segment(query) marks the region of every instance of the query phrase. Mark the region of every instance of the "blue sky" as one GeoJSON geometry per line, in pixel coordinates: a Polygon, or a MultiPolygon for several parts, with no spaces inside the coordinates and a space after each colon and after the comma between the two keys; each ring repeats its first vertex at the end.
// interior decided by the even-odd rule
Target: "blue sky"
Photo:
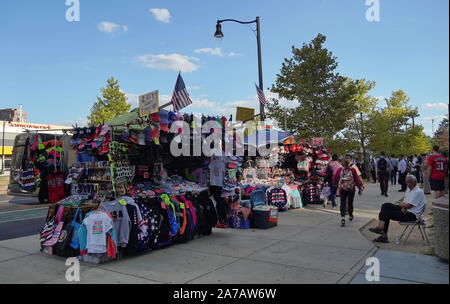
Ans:
{"type": "Polygon", "coordinates": [[[447,114],[449,71],[449,35],[448,0],[380,0],[380,22],[368,22],[365,17],[367,8],[366,0],[286,0],[170,1],[80,0],[80,22],[67,22],[65,0],[2,0],[0,4],[0,108],[23,106],[28,113],[30,122],[67,124],[84,121],[108,77],[113,76],[118,79],[123,91],[128,94],[130,103],[136,104],[136,96],[158,89],[162,102],[170,99],[179,69],[183,70],[182,74],[194,103],[187,111],[224,114],[235,112],[235,106],[257,106],[254,83],[258,83],[256,39],[249,26],[225,22],[222,27],[225,37],[219,41],[213,37],[216,19],[230,18],[249,21],[261,16],[264,85],[267,89],[274,83],[284,57],[291,57],[291,45],[299,47],[321,33],[327,36],[326,47],[339,59],[338,71],[345,76],[376,81],[377,85],[371,94],[376,97],[388,97],[393,90],[403,89],[419,109],[421,117],[418,121],[431,134],[431,118],[435,118],[437,126],[441,116],[447,114]]]}

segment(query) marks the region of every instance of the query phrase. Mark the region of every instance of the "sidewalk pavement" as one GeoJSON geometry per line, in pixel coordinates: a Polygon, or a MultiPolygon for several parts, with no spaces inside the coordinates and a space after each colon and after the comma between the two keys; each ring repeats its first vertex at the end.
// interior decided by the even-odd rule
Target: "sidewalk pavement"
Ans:
{"type": "MultiPolygon", "coordinates": [[[[403,196],[395,188],[389,191],[390,198],[380,197],[379,185],[369,184],[363,196],[357,196],[355,200],[355,220],[340,228],[340,218],[337,210],[323,209],[319,206],[312,206],[302,209],[280,213],[278,226],[269,230],[247,229],[215,229],[212,235],[203,237],[184,244],[180,244],[139,256],[101,265],[81,264],[81,283],[177,283],[200,284],[212,283],[221,284],[263,283],[271,284],[275,283],[292,284],[320,283],[345,284],[352,282],[364,266],[367,258],[374,255],[378,249],[360,233],[359,229],[375,218],[382,204],[388,201],[395,202],[403,196]]],[[[39,244],[37,235],[0,242],[0,283],[68,283],[65,279],[66,270],[65,259],[39,253],[39,244]]],[[[416,267],[417,260],[404,259],[405,270],[416,267]]]]}

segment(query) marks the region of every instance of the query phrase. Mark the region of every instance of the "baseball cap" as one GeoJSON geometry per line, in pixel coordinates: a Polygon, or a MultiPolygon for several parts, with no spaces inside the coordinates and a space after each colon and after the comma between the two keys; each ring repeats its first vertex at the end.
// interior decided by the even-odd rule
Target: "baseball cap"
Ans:
{"type": "Polygon", "coordinates": [[[166,110],[160,110],[159,113],[160,123],[165,124],[169,124],[169,112],[166,110]]]}

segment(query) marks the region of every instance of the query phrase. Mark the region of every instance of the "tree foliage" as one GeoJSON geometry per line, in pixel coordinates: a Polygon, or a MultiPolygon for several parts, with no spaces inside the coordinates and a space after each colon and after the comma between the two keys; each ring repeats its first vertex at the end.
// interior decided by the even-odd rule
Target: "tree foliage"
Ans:
{"type": "Polygon", "coordinates": [[[97,102],[93,104],[91,110],[91,114],[87,117],[91,125],[99,125],[104,123],[115,118],[120,115],[125,113],[129,111],[132,106],[126,103],[127,99],[126,95],[121,91],[117,80],[113,76],[107,80],[107,86],[101,89],[102,97],[97,97],[97,102]]]}
{"type": "Polygon", "coordinates": [[[374,112],[370,116],[372,131],[372,135],[369,144],[370,149],[377,152],[384,151],[390,154],[399,154],[410,155],[430,152],[431,144],[428,138],[423,131],[423,127],[419,125],[412,126],[408,120],[417,113],[417,108],[414,108],[409,105],[410,99],[403,90],[393,91],[391,98],[386,99],[386,107],[374,112]]]}
{"type": "Polygon", "coordinates": [[[327,37],[319,33],[309,44],[305,44],[300,48],[292,47],[293,58],[285,59],[282,65],[280,74],[277,74],[276,84],[271,87],[271,92],[276,93],[282,98],[296,102],[298,107],[291,109],[281,106],[278,99],[272,99],[267,108],[269,117],[274,119],[283,126],[286,118],[287,130],[299,137],[304,138],[321,137],[330,139],[345,127],[346,122],[351,116],[351,98],[354,93],[354,87],[352,81],[334,72],[338,65],[337,60],[330,51],[323,47],[327,37]]]}
{"type": "Polygon", "coordinates": [[[437,143],[444,151],[442,152],[447,152],[448,154],[449,148],[449,121],[448,117],[445,117],[440,123],[440,124],[434,135],[437,143]]]}
{"type": "Polygon", "coordinates": [[[347,123],[346,128],[343,132],[343,134],[347,140],[354,142],[362,153],[363,161],[368,176],[370,168],[368,153],[367,153],[369,142],[373,134],[372,121],[370,117],[374,112],[378,102],[378,99],[373,97],[368,94],[375,86],[375,82],[362,79],[354,81],[356,92],[353,98],[352,116],[347,123]]]}

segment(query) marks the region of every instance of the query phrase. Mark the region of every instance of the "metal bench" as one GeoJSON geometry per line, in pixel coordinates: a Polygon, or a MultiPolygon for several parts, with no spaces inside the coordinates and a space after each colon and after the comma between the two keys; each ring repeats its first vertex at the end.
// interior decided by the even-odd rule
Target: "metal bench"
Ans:
{"type": "Polygon", "coordinates": [[[426,241],[429,247],[430,243],[428,237],[426,233],[426,224],[421,215],[416,221],[406,222],[400,222],[398,223],[402,226],[406,226],[402,234],[399,239],[400,242],[408,229],[409,228],[411,229],[410,230],[406,237],[406,238],[403,243],[403,245],[405,245],[415,227],[417,226],[422,236],[422,239],[426,241]]]}

